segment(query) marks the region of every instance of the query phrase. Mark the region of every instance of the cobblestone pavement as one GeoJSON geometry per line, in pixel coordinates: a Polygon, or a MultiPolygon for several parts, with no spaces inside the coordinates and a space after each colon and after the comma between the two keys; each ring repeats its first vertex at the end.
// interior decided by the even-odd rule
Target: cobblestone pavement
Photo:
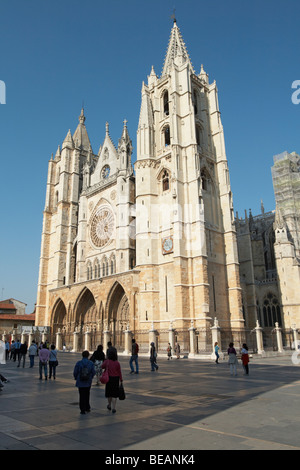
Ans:
{"type": "Polygon", "coordinates": [[[133,453],[137,450],[273,450],[300,450],[300,365],[293,364],[291,357],[255,358],[250,362],[250,376],[244,376],[240,364],[237,377],[231,377],[226,360],[218,365],[213,362],[183,359],[168,361],[165,357],[159,359],[159,372],[151,372],[148,358],[140,357],[140,375],[129,375],[129,357],[120,357],[127,399],[117,403],[117,413],[113,415],[106,408],[103,385],[92,387],[91,396],[92,413],[85,415],[79,415],[78,394],[72,375],[74,364],[82,356],[71,353],[60,353],[56,381],[38,381],[38,365],[30,370],[28,362],[23,370],[12,362],[0,367],[0,372],[9,379],[0,395],[0,449],[21,450],[126,450],[133,453]]]}

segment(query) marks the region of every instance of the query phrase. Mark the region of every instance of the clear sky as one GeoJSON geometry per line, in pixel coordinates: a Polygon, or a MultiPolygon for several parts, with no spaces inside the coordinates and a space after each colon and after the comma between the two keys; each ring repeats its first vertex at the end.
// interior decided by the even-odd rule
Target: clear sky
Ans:
{"type": "Polygon", "coordinates": [[[109,0],[0,0],[0,79],[6,83],[6,105],[0,104],[0,147],[1,169],[0,202],[0,298],[12,297],[28,303],[27,313],[32,313],[36,299],[43,211],[44,207],[48,161],[62,143],[69,129],[75,131],[83,101],[86,115],[86,125],[95,154],[105,138],[105,121],[110,123],[110,134],[116,145],[121,136],[124,118],[128,119],[128,129],[134,145],[133,161],[136,159],[136,133],[138,122],[142,82],[146,81],[153,64],[156,74],[160,76],[172,26],[171,16],[175,7],[177,21],[195,70],[199,74],[202,62],[211,81],[216,80],[219,92],[219,101],[225,137],[235,211],[241,216],[251,208],[254,215],[260,214],[260,200],[264,201],[265,211],[274,210],[275,206],[271,174],[273,155],[286,151],[300,153],[300,106],[292,103],[292,81],[300,80],[299,43],[300,0],[216,0],[209,2],[194,0],[109,0]]]}

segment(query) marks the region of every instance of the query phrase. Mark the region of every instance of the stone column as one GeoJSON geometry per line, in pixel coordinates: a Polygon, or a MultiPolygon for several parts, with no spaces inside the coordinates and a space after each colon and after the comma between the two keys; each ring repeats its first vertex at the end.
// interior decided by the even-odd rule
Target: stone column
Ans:
{"type": "Polygon", "coordinates": [[[107,325],[106,328],[104,332],[103,333],[103,344],[104,342],[103,347],[105,353],[106,353],[107,345],[108,342],[111,341],[111,335],[110,330],[109,332],[107,325]]]}
{"type": "Polygon", "coordinates": [[[61,331],[59,328],[56,334],[56,349],[58,350],[62,350],[62,342],[61,331]]]}
{"type": "Polygon", "coordinates": [[[150,346],[152,342],[153,342],[155,346],[156,352],[158,352],[158,340],[155,328],[154,327],[154,323],[152,323],[151,329],[149,331],[149,352],[150,350],[150,346]]]}
{"type": "Polygon", "coordinates": [[[172,355],[174,354],[175,344],[175,330],[173,328],[173,324],[174,323],[170,322],[169,333],[169,342],[172,348],[172,355]]]}
{"type": "Polygon", "coordinates": [[[16,331],[14,330],[13,329],[11,337],[11,341],[15,341],[16,339],[16,331]]]}
{"type": "Polygon", "coordinates": [[[21,344],[24,344],[26,340],[26,335],[27,334],[23,333],[21,335],[21,344]]]}
{"type": "Polygon", "coordinates": [[[85,332],[85,348],[83,348],[87,351],[90,351],[91,345],[91,332],[87,326],[87,328],[85,332]]]}
{"type": "Polygon", "coordinates": [[[31,330],[31,332],[28,337],[28,347],[30,347],[34,339],[34,334],[31,330]]]}
{"type": "Polygon", "coordinates": [[[298,337],[298,328],[297,330],[296,325],[292,325],[293,336],[293,340],[294,346],[295,351],[299,350],[298,349],[299,342],[298,337]]]}
{"type": "MultiPolygon", "coordinates": [[[[218,343],[218,345],[221,349],[221,331],[217,318],[215,318],[214,321],[214,325],[215,326],[211,327],[212,335],[212,359],[214,360],[216,359],[215,352],[215,343],[218,343]]],[[[221,351],[220,349],[219,354],[221,357],[221,351]]]]}
{"type": "Polygon", "coordinates": [[[5,342],[6,342],[6,333],[4,330],[4,333],[2,335],[2,341],[5,342]]]}
{"type": "Polygon", "coordinates": [[[194,357],[196,354],[196,330],[194,327],[194,323],[195,322],[191,321],[191,327],[189,328],[190,340],[190,346],[189,357],[194,357]]]}
{"type": "Polygon", "coordinates": [[[47,339],[47,333],[46,329],[44,329],[42,335],[42,342],[45,343],[47,339]]]}
{"type": "Polygon", "coordinates": [[[258,319],[257,321],[255,330],[256,334],[258,354],[262,354],[262,356],[265,352],[263,346],[263,333],[262,335],[263,329],[260,327],[258,319]]]}
{"type": "Polygon", "coordinates": [[[79,336],[79,332],[76,328],[75,331],[73,333],[73,352],[78,352],[79,336]]]}
{"type": "Polygon", "coordinates": [[[284,351],[283,348],[282,334],[282,330],[279,326],[278,322],[275,323],[275,327],[277,342],[278,352],[282,353],[284,351]]]}
{"type": "Polygon", "coordinates": [[[132,333],[129,329],[129,324],[124,332],[125,338],[125,345],[124,354],[127,355],[131,355],[132,347],[132,333]]]}

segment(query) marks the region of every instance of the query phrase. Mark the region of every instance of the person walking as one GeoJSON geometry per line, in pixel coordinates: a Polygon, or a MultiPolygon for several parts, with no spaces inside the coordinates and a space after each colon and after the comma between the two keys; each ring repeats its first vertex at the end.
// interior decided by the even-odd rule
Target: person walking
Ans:
{"type": "Polygon", "coordinates": [[[130,360],[130,367],[131,371],[130,374],[139,374],[139,370],[138,357],[139,347],[135,340],[136,339],[132,339],[132,354],[130,360]],[[136,367],[136,371],[134,371],[133,362],[135,362],[136,367]]]}
{"type": "Polygon", "coordinates": [[[216,357],[216,361],[215,359],[216,364],[219,364],[219,349],[220,349],[218,345],[218,342],[215,342],[214,347],[215,355],[216,357]]]}
{"type": "Polygon", "coordinates": [[[117,350],[112,344],[110,340],[107,344],[106,359],[108,358],[109,353],[111,350],[114,351],[114,352],[117,356],[117,350]]]}
{"type": "Polygon", "coordinates": [[[10,345],[10,344],[8,340],[6,340],[5,345],[5,353],[6,361],[10,360],[9,359],[10,345]]]}
{"type": "Polygon", "coordinates": [[[21,344],[19,352],[18,366],[16,367],[20,367],[20,364],[23,358],[23,369],[25,366],[25,362],[28,348],[26,340],[23,344],[21,344]]]}
{"type": "Polygon", "coordinates": [[[178,342],[176,342],[174,350],[176,355],[177,359],[180,359],[180,346],[178,342]]]}
{"type": "Polygon", "coordinates": [[[15,363],[15,342],[13,339],[11,343],[10,356],[10,360],[12,360],[13,359],[15,363]]]}
{"type": "Polygon", "coordinates": [[[234,345],[232,342],[229,344],[228,353],[229,358],[228,363],[230,367],[230,372],[231,376],[237,376],[237,365],[238,363],[236,351],[234,347],[234,345]]]}
{"type": "Polygon", "coordinates": [[[89,359],[89,351],[82,351],[82,360],[77,362],[74,368],[73,375],[76,382],[76,386],[79,392],[79,402],[80,414],[84,415],[85,414],[91,412],[90,401],[90,392],[93,378],[96,374],[94,364],[89,359]]]}
{"type": "Polygon", "coordinates": [[[15,343],[14,354],[14,356],[13,359],[15,363],[17,359],[19,361],[20,350],[21,344],[19,340],[18,339],[15,343]]]}
{"type": "Polygon", "coordinates": [[[37,354],[37,346],[34,340],[33,339],[31,346],[30,346],[28,351],[29,353],[30,364],[30,368],[33,368],[34,366],[34,361],[35,357],[37,354]]]}
{"type": "Polygon", "coordinates": [[[44,372],[45,380],[47,380],[48,372],[48,362],[50,354],[50,352],[47,348],[47,346],[45,342],[39,352],[39,368],[40,380],[42,380],[42,373],[44,369],[44,372]]]}
{"type": "Polygon", "coordinates": [[[112,413],[116,413],[116,401],[119,396],[119,392],[120,382],[123,383],[121,368],[120,364],[117,359],[117,355],[115,351],[110,350],[108,354],[108,358],[103,362],[101,368],[108,371],[109,379],[108,383],[106,385],[105,392],[105,396],[108,400],[107,410],[112,411],[112,413]]]}
{"type": "Polygon", "coordinates": [[[93,354],[90,359],[94,364],[95,368],[96,376],[97,379],[96,386],[99,386],[100,382],[100,378],[102,374],[102,364],[105,359],[105,355],[103,351],[103,346],[101,345],[99,345],[97,349],[93,354]]]}
{"type": "Polygon", "coordinates": [[[159,367],[157,364],[157,354],[154,342],[151,342],[150,347],[150,355],[151,371],[157,371],[159,367]]]}
{"type": "Polygon", "coordinates": [[[170,343],[168,343],[167,352],[168,360],[172,359],[172,347],[170,343]]]}
{"type": "Polygon", "coordinates": [[[50,380],[53,374],[54,381],[56,378],[56,369],[58,365],[58,363],[57,356],[58,352],[56,349],[54,344],[52,344],[50,349],[49,364],[49,378],[50,380]]]}
{"type": "Polygon", "coordinates": [[[249,357],[248,348],[247,344],[244,343],[241,351],[242,355],[242,362],[244,370],[244,375],[249,375],[249,357]]]}

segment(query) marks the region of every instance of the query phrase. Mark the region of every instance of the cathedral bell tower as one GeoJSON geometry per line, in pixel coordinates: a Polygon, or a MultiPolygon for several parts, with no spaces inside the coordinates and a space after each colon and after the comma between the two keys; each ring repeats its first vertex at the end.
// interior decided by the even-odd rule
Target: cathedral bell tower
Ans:
{"type": "Polygon", "coordinates": [[[154,328],[166,328],[187,329],[192,325],[208,332],[216,316],[224,328],[243,328],[242,307],[237,248],[232,199],[222,125],[220,116],[216,83],[209,83],[209,78],[202,66],[199,76],[195,72],[178,26],[174,20],[161,77],[156,76],[153,66],[147,82],[142,85],[141,107],[137,134],[136,189],[136,268],[140,270],[139,321],[153,323],[154,328]]]}
{"type": "Polygon", "coordinates": [[[59,146],[54,159],[49,160],[45,208],[44,211],[42,237],[39,275],[36,312],[36,324],[41,325],[49,325],[49,290],[58,288],[75,283],[76,277],[77,231],[79,200],[84,180],[84,166],[92,165],[96,157],[93,154],[85,123],[84,109],[82,109],[79,118],[79,123],[73,136],[69,130],[61,147],[59,146]]]}

